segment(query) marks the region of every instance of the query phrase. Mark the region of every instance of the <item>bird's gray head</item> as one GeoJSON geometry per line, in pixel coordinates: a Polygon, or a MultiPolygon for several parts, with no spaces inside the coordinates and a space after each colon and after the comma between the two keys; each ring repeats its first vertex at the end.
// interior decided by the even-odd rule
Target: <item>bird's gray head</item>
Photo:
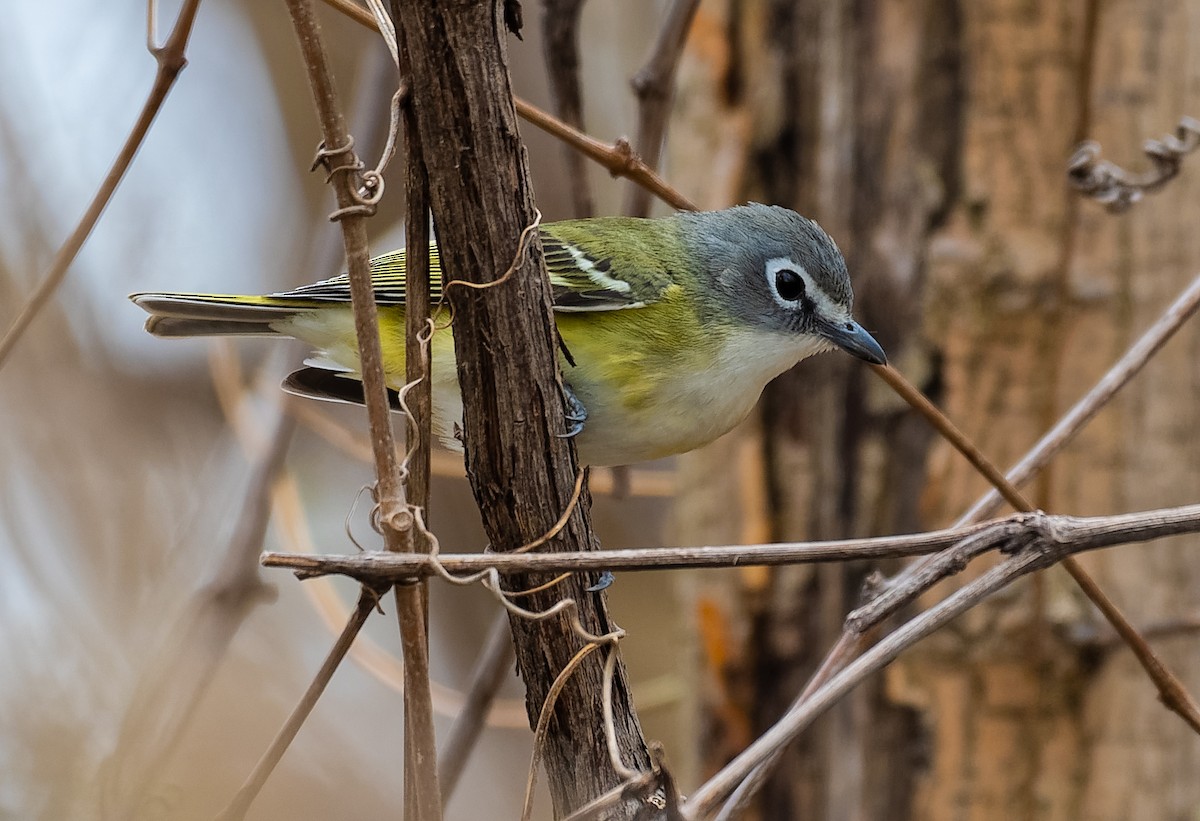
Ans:
{"type": "Polygon", "coordinates": [[[818,336],[868,362],[883,364],[887,361],[881,346],[851,316],[853,297],[845,260],[834,242],[817,223],[785,208],[754,203],[718,211],[679,214],[685,225],[682,233],[692,258],[703,261],[701,275],[711,278],[713,303],[707,307],[718,315],[756,327],[791,335],[818,336]]]}

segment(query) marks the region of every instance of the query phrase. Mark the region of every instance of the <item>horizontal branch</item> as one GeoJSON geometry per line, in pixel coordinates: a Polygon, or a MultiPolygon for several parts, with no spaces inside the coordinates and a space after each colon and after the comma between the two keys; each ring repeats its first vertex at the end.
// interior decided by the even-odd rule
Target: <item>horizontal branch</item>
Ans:
{"type": "MultiPolygon", "coordinates": [[[[818,686],[733,760],[691,794],[684,808],[684,818],[693,821],[710,817],[720,803],[759,767],[769,767],[784,747],[854,687],[892,662],[901,652],[1023,576],[1049,567],[1080,551],[1200,531],[1200,504],[1105,517],[1080,518],[1036,513],[1023,514],[990,523],[987,528],[944,553],[939,567],[943,578],[955,573],[985,549],[1002,549],[1008,557],[937,604],[915,616],[818,686]]],[[[886,593],[870,606],[886,598],[886,593]]]]}
{"type": "MultiPolygon", "coordinates": [[[[651,548],[546,554],[446,554],[435,559],[445,571],[455,574],[469,574],[492,568],[502,574],[543,573],[600,570],[642,571],[663,569],[785,565],[820,562],[907,557],[935,553],[966,539],[986,544],[986,549],[1010,550],[1038,540],[1062,545],[1066,554],[1180,534],[1200,532],[1200,504],[1135,513],[1085,518],[1038,513],[1020,514],[992,522],[913,535],[822,542],[651,548]]],[[[263,566],[291,568],[301,579],[339,573],[367,583],[382,582],[394,583],[437,575],[434,558],[428,556],[380,553],[324,556],[268,551],[262,555],[263,566]]],[[[959,568],[947,568],[947,576],[959,568]]]]}

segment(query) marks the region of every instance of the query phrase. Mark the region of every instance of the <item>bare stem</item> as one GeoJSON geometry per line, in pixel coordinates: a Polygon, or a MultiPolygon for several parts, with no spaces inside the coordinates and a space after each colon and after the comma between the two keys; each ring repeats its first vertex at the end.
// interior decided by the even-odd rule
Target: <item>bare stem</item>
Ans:
{"type": "MultiPolygon", "coordinates": [[[[1167,669],[1146,641],[1120,609],[1073,558],[1063,559],[1063,566],[1127,644],[1154,683],[1165,706],[1178,714],[1195,732],[1200,733],[1200,708],[1177,677],[1167,669]]],[[[1032,512],[1035,508],[955,425],[922,394],[890,366],[871,366],[919,412],[992,483],[1001,496],[1019,511],[1032,512]]]]}
{"type": "MultiPolygon", "coordinates": [[[[650,169],[658,168],[669,116],[676,68],[700,0],[673,0],[647,61],[630,82],[639,101],[638,130],[634,146],[650,169]]],[[[634,185],[629,190],[625,208],[627,214],[640,217],[648,216],[650,208],[650,190],[640,185],[634,185]]]]}
{"type": "MultiPolygon", "coordinates": [[[[376,499],[385,548],[390,552],[413,552],[416,515],[406,503],[390,420],[375,301],[369,266],[369,255],[365,219],[373,213],[373,204],[364,201],[360,161],[355,154],[326,55],[311,0],[286,0],[308,75],[322,129],[323,145],[317,156],[327,164],[339,207],[334,216],[342,224],[364,395],[376,468],[376,499]]],[[[420,819],[441,819],[440,792],[437,785],[436,752],[429,678],[425,604],[419,587],[406,587],[396,592],[397,609],[405,661],[405,759],[406,815],[420,819]]]]}
{"type": "MultiPolygon", "coordinates": [[[[109,171],[77,225],[56,254],[49,269],[21,309],[0,341],[0,369],[4,364],[18,341],[40,311],[49,301],[65,277],[66,273],[104,211],[131,164],[179,74],[186,65],[185,51],[192,31],[200,0],[184,0],[171,32],[164,44],[150,49],[158,64],[154,82],[140,113],[109,171]]],[[[148,30],[152,33],[155,27],[152,18],[155,6],[151,4],[151,14],[148,18],[148,30]]]]}
{"type": "Polygon", "coordinates": [[[810,724],[865,679],[887,666],[906,649],[991,595],[1024,575],[1048,566],[1057,559],[1059,544],[1042,543],[1030,545],[903,625],[835,674],[809,697],[790,711],[713,777],[693,793],[683,807],[684,818],[696,820],[708,817],[730,791],[749,777],[756,768],[767,765],[810,724]]]}
{"type": "Polygon", "coordinates": [[[303,696],[275,737],[245,782],[222,813],[217,817],[217,821],[239,821],[244,818],[246,813],[306,720],[373,609],[377,605],[379,593],[363,586],[356,608],[303,696]]]}
{"type": "MultiPolygon", "coordinates": [[[[503,575],[534,573],[583,572],[605,569],[632,571],[671,569],[788,565],[820,562],[874,560],[937,553],[969,539],[996,546],[995,533],[1010,534],[1029,527],[1031,522],[1048,521],[1060,537],[1074,539],[1082,550],[1200,531],[1200,504],[1118,515],[1086,518],[1040,514],[1019,514],[988,523],[911,535],[824,542],[650,548],[553,553],[499,554],[443,554],[439,556],[368,553],[341,556],[272,552],[262,554],[263,566],[292,568],[302,579],[336,573],[371,583],[390,583],[441,574],[437,568],[455,575],[469,575],[493,568],[503,575]]],[[[941,579],[960,569],[951,563],[941,573],[941,579]]]]}
{"type": "MultiPolygon", "coordinates": [[[[613,176],[623,176],[645,187],[665,202],[681,210],[698,210],[698,206],[668,183],[636,155],[627,141],[619,140],[612,146],[588,135],[522,99],[514,97],[516,112],[522,118],[570,145],[578,151],[605,167],[613,176]]],[[[323,0],[329,5],[367,27],[376,28],[373,18],[363,8],[348,0],[323,0]]]]}
{"type": "MultiPolygon", "coordinates": [[[[1059,452],[1074,439],[1075,435],[1136,375],[1200,306],[1200,276],[1198,276],[1078,403],[1069,410],[1021,459],[1006,475],[1006,479],[1015,486],[1020,486],[1038,473],[1059,452]]],[[[995,512],[1000,506],[1002,497],[994,488],[977,501],[955,524],[962,525],[981,520],[995,512]]]]}
{"type": "MultiPolygon", "coordinates": [[[[544,57],[554,110],[563,121],[576,129],[583,130],[583,109],[581,84],[579,74],[579,22],[584,0],[543,0],[542,25],[544,57]]],[[[594,206],[583,155],[564,144],[564,152],[574,209],[574,218],[586,218],[594,215],[594,206]]]]}

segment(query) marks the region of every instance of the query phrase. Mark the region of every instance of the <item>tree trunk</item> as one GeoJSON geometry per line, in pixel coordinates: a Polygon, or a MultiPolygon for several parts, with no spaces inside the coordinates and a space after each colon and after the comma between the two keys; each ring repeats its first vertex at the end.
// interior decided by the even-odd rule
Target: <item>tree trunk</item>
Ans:
{"type": "MultiPolygon", "coordinates": [[[[751,121],[748,171],[739,195],[790,205],[819,220],[843,247],[855,285],[856,312],[903,372],[932,395],[1000,466],[1011,464],[1087,389],[1200,269],[1192,204],[1200,184],[1193,169],[1127,215],[1115,218],[1067,190],[1064,165],[1077,140],[1096,136],[1111,159],[1140,166],[1138,145],[1199,108],[1200,87],[1188,82],[1188,40],[1200,35],[1200,22],[1184,3],[1067,3],[766,0],[747,4],[705,3],[707,40],[692,38],[685,79],[751,121]]],[[[1062,572],[1053,571],[972,613],[901,659],[879,680],[843,703],[791,750],[759,806],[766,818],[1179,818],[1200,802],[1200,743],[1158,703],[1149,681],[1062,572]]],[[[825,538],[921,530],[952,522],[988,486],[858,363],[830,355],[804,364],[769,387],[764,406],[764,440],[772,529],[778,539],[825,538]]],[[[1195,329],[1186,329],[1029,491],[1035,503],[1055,513],[1101,514],[1182,503],[1200,495],[1195,329]]],[[[746,624],[747,642],[717,674],[758,733],[792,700],[839,632],[868,568],[775,569],[756,596],[725,595],[724,602],[760,601],[757,612],[728,612],[726,621],[746,624]]],[[[1184,545],[1176,543],[1093,555],[1084,561],[1139,625],[1194,613],[1200,598],[1184,545]]],[[[1194,693],[1200,689],[1195,637],[1185,633],[1155,645],[1194,693]]],[[[729,728],[728,703],[708,715],[708,727],[729,728]]]]}
{"type": "MultiPolygon", "coordinates": [[[[564,403],[556,360],[557,338],[537,231],[529,232],[528,253],[515,261],[519,238],[536,217],[525,152],[518,133],[508,78],[503,2],[443,4],[405,0],[403,41],[412,67],[411,98],[429,177],[431,209],[437,226],[445,281],[492,282],[516,264],[511,281],[481,290],[447,286],[453,307],[459,378],[465,400],[464,439],[469,477],[493,551],[512,550],[543,536],[570,505],[577,471],[573,445],[565,438],[564,403]]],[[[544,751],[556,816],[564,815],[619,783],[605,743],[601,710],[603,647],[573,672],[555,704],[544,751]]],[[[537,722],[551,685],[582,645],[567,614],[536,623],[517,616],[510,619],[516,645],[518,669],[525,682],[531,727],[537,722]]],[[[577,601],[579,620],[586,631],[599,636],[613,630],[602,595],[585,591],[591,580],[574,577],[559,585],[519,600],[521,607],[543,611],[567,596],[577,601]]],[[[643,770],[650,765],[621,664],[612,687],[617,737],[624,765],[643,770]]],[[[583,550],[597,547],[590,525],[587,489],[564,527],[543,550],[583,550]]],[[[513,579],[513,590],[541,584],[549,578],[513,579]]],[[[633,817],[639,806],[630,802],[609,817],[633,817]]]]}

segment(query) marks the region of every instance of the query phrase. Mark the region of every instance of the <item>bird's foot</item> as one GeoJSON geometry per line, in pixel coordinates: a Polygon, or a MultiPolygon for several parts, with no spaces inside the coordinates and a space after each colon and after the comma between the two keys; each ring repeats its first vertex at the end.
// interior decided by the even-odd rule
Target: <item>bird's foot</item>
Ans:
{"type": "Polygon", "coordinates": [[[560,438],[573,438],[583,431],[588,415],[587,409],[578,398],[569,384],[563,382],[563,393],[566,406],[565,419],[568,424],[566,433],[560,434],[560,438]]]}
{"type": "Polygon", "coordinates": [[[592,593],[603,591],[612,585],[616,578],[611,571],[605,570],[601,574],[598,580],[592,585],[586,589],[587,592],[592,593]]]}

